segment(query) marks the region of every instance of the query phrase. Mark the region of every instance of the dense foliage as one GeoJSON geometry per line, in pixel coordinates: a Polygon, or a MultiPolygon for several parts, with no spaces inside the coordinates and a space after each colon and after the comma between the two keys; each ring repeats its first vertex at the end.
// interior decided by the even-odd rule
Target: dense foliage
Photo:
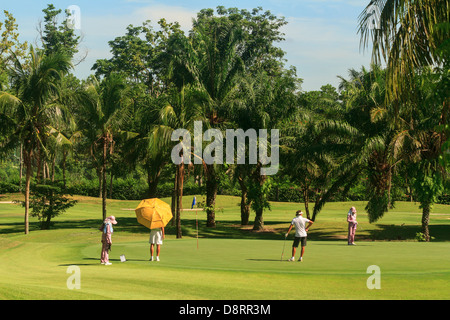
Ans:
{"type": "MultiPolygon", "coordinates": [[[[402,30],[381,29],[373,33],[375,63],[384,57],[389,68],[383,70],[378,63],[359,70],[350,69],[348,76],[340,76],[341,82],[337,89],[327,83],[318,91],[303,91],[295,68],[285,66],[284,53],[277,45],[284,40],[281,28],[287,21],[259,7],[251,11],[232,8],[202,9],[197,16],[188,35],[182,31],[178,23],[157,22],[157,29],[147,20],[139,26],[128,25],[124,35],[109,41],[112,58],[98,60],[92,67],[93,74],[86,79],[78,79],[71,73],[80,39],[63,21],[58,23],[57,18],[61,11],[50,5],[43,10],[45,23],[41,29],[42,48],[29,48],[17,40],[17,27],[11,14],[7,12],[0,61],[0,192],[25,192],[26,234],[30,194],[43,198],[50,192],[103,197],[103,219],[107,212],[106,199],[141,199],[147,197],[172,197],[172,208],[181,238],[181,196],[203,194],[208,227],[215,227],[215,199],[218,193],[241,196],[241,224],[248,224],[251,210],[255,213],[254,230],[264,228],[263,212],[271,207],[269,201],[303,202],[307,216],[315,220],[326,202],[340,200],[366,200],[370,221],[375,222],[399,200],[419,201],[424,211],[423,224],[427,226],[432,203],[449,203],[448,171],[449,119],[448,21],[443,10],[418,10],[416,14],[426,20],[425,30],[413,30],[421,37],[406,39],[403,45],[414,48],[428,46],[428,51],[416,49],[414,56],[426,55],[419,62],[400,65],[391,60],[406,55],[395,37],[406,37],[402,30]],[[173,141],[171,136],[182,128],[193,134],[197,122],[202,122],[203,134],[210,129],[225,133],[226,129],[267,129],[270,142],[272,129],[279,130],[280,161],[275,175],[261,175],[261,168],[268,164],[259,159],[253,163],[207,163],[195,149],[184,149],[180,155],[193,161],[173,164],[170,151],[184,139],[173,141]],[[437,26],[430,38],[423,38],[431,20],[437,26]],[[408,80],[408,93],[403,89],[408,80]],[[58,191],[52,187],[58,181],[58,191]]],[[[400,4],[387,1],[382,8],[383,25],[393,21],[406,25],[409,14],[400,4]]],[[[365,45],[371,31],[365,27],[367,11],[361,15],[360,32],[365,45]]],[[[212,150],[212,144],[201,140],[203,150],[212,150]]],[[[247,144],[244,153],[248,161],[252,146],[247,144]]]]}

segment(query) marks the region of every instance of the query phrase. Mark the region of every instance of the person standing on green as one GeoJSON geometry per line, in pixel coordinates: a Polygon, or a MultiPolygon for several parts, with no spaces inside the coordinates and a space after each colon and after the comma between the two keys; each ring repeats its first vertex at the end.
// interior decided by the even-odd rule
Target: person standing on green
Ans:
{"type": "Polygon", "coordinates": [[[159,228],[151,229],[149,243],[150,241],[150,261],[154,261],[153,254],[154,256],[154,248],[156,244],[156,261],[160,261],[159,254],[160,256],[160,249],[162,244],[165,237],[164,227],[159,228]]]}
{"type": "Polygon", "coordinates": [[[296,231],[294,240],[292,248],[292,256],[288,261],[294,261],[295,259],[296,250],[301,242],[301,251],[299,260],[301,263],[303,256],[304,252],[307,241],[307,233],[310,226],[314,223],[313,221],[303,217],[302,214],[303,214],[301,210],[296,211],[296,217],[292,220],[288,231],[285,236],[287,238],[293,226],[295,226],[296,231]],[[307,222],[309,224],[306,226],[307,222]]]}
{"type": "Polygon", "coordinates": [[[356,212],[357,212],[355,207],[351,207],[347,215],[348,229],[348,245],[355,245],[355,235],[358,222],[357,223],[356,216],[356,212]]]}
{"type": "Polygon", "coordinates": [[[102,238],[101,242],[102,242],[101,260],[101,264],[108,265],[112,265],[109,261],[109,252],[111,249],[112,241],[113,225],[114,225],[118,224],[114,216],[110,216],[105,219],[103,224],[102,231],[102,238]]]}

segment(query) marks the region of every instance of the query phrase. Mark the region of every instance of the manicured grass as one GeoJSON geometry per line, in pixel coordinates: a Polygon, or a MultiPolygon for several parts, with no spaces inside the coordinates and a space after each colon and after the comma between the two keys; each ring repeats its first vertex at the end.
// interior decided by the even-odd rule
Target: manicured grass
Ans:
{"type": "MultiPolygon", "coordinates": [[[[167,226],[167,236],[162,248],[161,262],[149,262],[148,230],[137,224],[133,210],[140,201],[108,201],[108,214],[114,214],[119,222],[115,229],[110,259],[113,264],[109,266],[100,265],[100,234],[97,230],[101,215],[101,200],[94,198],[79,198],[80,202],[65,214],[55,219],[51,230],[38,230],[37,221],[32,217],[29,235],[23,235],[23,208],[12,204],[0,204],[0,299],[165,299],[176,300],[207,299],[242,300],[335,299],[449,299],[450,267],[450,243],[448,238],[450,227],[450,206],[434,206],[430,222],[434,242],[422,243],[414,240],[415,233],[420,231],[420,210],[416,204],[401,203],[376,224],[368,224],[363,203],[329,203],[320,214],[310,231],[303,262],[286,262],[290,255],[293,232],[285,242],[283,236],[296,209],[303,205],[288,203],[273,203],[272,210],[264,213],[266,232],[252,232],[250,227],[240,227],[238,197],[219,196],[217,203],[217,228],[205,228],[205,212],[183,211],[183,239],[176,239],[173,227],[167,226]],[[346,213],[351,205],[358,207],[357,246],[346,246],[346,213]],[[80,268],[81,289],[69,290],[67,267],[74,264],[80,268]],[[379,266],[381,289],[367,289],[367,279],[372,275],[366,271],[370,265],[379,266]],[[196,216],[199,222],[198,250],[195,224],[196,216]],[[127,262],[120,262],[120,254],[126,255],[127,262]]],[[[184,207],[189,209],[192,197],[184,197],[184,207]]]]}

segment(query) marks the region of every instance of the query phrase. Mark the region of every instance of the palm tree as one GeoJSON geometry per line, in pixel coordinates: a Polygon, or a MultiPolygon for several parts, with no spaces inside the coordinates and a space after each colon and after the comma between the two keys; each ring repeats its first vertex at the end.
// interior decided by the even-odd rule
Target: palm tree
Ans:
{"type": "Polygon", "coordinates": [[[445,167],[445,162],[440,161],[442,155],[445,151],[444,146],[445,142],[448,141],[450,134],[449,130],[445,126],[450,110],[442,110],[445,106],[445,101],[448,97],[449,86],[448,81],[441,81],[445,74],[427,68],[415,79],[419,83],[417,86],[418,90],[415,95],[415,104],[413,108],[405,108],[407,112],[405,117],[408,121],[408,125],[403,132],[403,147],[408,152],[409,156],[406,160],[411,163],[415,171],[413,186],[416,196],[416,200],[420,202],[420,206],[422,210],[422,231],[425,241],[430,241],[429,223],[430,213],[433,205],[444,188],[445,181],[449,179],[449,174],[445,167]]]}
{"type": "MultiPolygon", "coordinates": [[[[225,117],[236,127],[246,131],[252,129],[266,129],[270,139],[271,129],[276,129],[283,132],[284,123],[296,109],[298,101],[296,94],[299,83],[293,70],[287,70],[271,75],[265,70],[254,71],[252,77],[240,78],[237,92],[230,96],[230,107],[225,117]]],[[[265,208],[270,208],[268,198],[272,183],[269,175],[261,174],[262,162],[260,157],[256,164],[248,164],[250,146],[246,146],[246,164],[236,164],[238,168],[234,170],[237,175],[237,179],[241,187],[241,222],[246,223],[248,219],[248,205],[254,210],[256,215],[253,230],[260,230],[264,228],[263,212],[265,208]]]]}
{"type": "Polygon", "coordinates": [[[405,152],[399,147],[398,126],[390,113],[392,109],[385,106],[384,72],[375,66],[369,72],[363,68],[362,71],[350,70],[350,80],[343,79],[340,85],[342,104],[335,105],[330,111],[323,110],[320,106],[324,101],[319,103],[319,109],[309,108],[310,115],[298,124],[292,126],[293,131],[288,134],[289,139],[286,145],[286,166],[292,169],[295,178],[300,179],[305,199],[311,194],[315,196],[315,201],[312,219],[313,221],[326,202],[340,190],[346,192],[362,173],[369,174],[368,187],[369,201],[366,208],[371,222],[376,221],[388,210],[392,203],[390,192],[394,170],[396,166],[405,156],[405,152]]]}
{"type": "MultiPolygon", "coordinates": [[[[159,150],[167,150],[166,154],[169,155],[174,146],[181,141],[172,141],[172,133],[178,129],[184,129],[189,131],[193,131],[195,121],[203,121],[201,102],[205,99],[201,91],[194,87],[189,85],[181,88],[179,92],[177,88],[170,88],[162,102],[158,120],[151,128],[149,134],[149,141],[152,153],[157,154],[159,150]]],[[[175,182],[175,196],[176,206],[175,204],[176,218],[177,238],[182,238],[181,221],[183,186],[185,171],[185,164],[183,160],[182,162],[176,165],[175,182]]],[[[191,149],[186,155],[182,150],[180,153],[182,158],[191,158],[191,149]]]]}
{"type": "MultiPolygon", "coordinates": [[[[189,39],[181,37],[176,33],[171,41],[173,53],[171,53],[174,79],[174,83],[181,87],[186,83],[192,83],[207,95],[207,103],[203,113],[208,120],[206,125],[211,128],[220,128],[223,121],[221,114],[228,106],[227,99],[234,88],[236,78],[243,67],[242,60],[237,53],[239,41],[238,30],[229,19],[216,19],[212,17],[203,17],[194,23],[193,31],[189,39]]],[[[215,164],[207,164],[205,168],[206,174],[206,197],[207,227],[215,227],[215,201],[219,183],[217,170],[220,168],[215,164]]]]}
{"type": "MultiPolygon", "coordinates": [[[[254,9],[251,13],[245,10],[239,11],[235,8],[226,9],[218,6],[217,10],[218,16],[214,16],[214,9],[201,9],[193,23],[193,27],[188,38],[176,33],[170,41],[171,47],[170,52],[173,75],[172,80],[179,87],[187,83],[193,83],[208,96],[204,111],[204,117],[208,119],[205,127],[223,129],[228,120],[225,115],[230,108],[236,95],[238,80],[249,70],[246,76],[251,77],[251,70],[264,70],[273,74],[280,72],[281,64],[282,50],[274,47],[273,42],[282,40],[281,33],[277,30],[286,22],[282,19],[278,19],[267,11],[260,15],[261,8],[254,9]]],[[[207,227],[215,227],[215,200],[217,195],[219,180],[219,170],[224,167],[214,164],[206,164],[206,199],[207,227]]]]}
{"type": "Polygon", "coordinates": [[[106,217],[106,201],[107,195],[106,172],[108,160],[108,155],[114,152],[115,137],[120,131],[125,129],[127,123],[130,119],[130,98],[127,84],[120,75],[112,73],[100,82],[92,76],[86,84],[84,94],[84,98],[80,106],[79,112],[80,122],[85,138],[89,141],[91,154],[96,162],[96,152],[101,152],[100,166],[99,171],[101,175],[102,205],[102,213],[103,221],[106,217]]]}
{"type": "Polygon", "coordinates": [[[410,88],[414,83],[414,73],[418,68],[436,65],[444,62],[448,57],[440,55],[440,50],[448,39],[450,15],[450,5],[448,0],[401,1],[397,0],[372,0],[359,16],[359,32],[361,36],[361,45],[366,48],[370,42],[373,48],[372,52],[373,62],[377,64],[386,62],[388,71],[387,78],[387,98],[389,102],[408,99],[410,88]]]}
{"type": "Polygon", "coordinates": [[[16,129],[8,138],[8,143],[12,144],[16,141],[23,144],[23,155],[26,172],[25,197],[25,234],[29,233],[29,211],[30,185],[33,169],[33,162],[39,155],[40,151],[46,152],[45,138],[51,134],[51,120],[54,115],[60,112],[62,105],[57,103],[61,91],[60,84],[63,77],[72,67],[69,57],[59,52],[45,56],[41,50],[35,50],[32,46],[29,53],[31,58],[27,64],[22,64],[18,58],[14,56],[14,65],[9,71],[13,94],[1,93],[2,99],[9,107],[8,114],[15,116],[11,117],[15,123],[16,129]]]}

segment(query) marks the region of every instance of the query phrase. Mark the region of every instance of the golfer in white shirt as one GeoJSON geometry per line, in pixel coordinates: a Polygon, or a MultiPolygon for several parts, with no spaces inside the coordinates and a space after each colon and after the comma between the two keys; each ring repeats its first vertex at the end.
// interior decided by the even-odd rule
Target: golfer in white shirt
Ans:
{"type": "Polygon", "coordinates": [[[309,228],[313,223],[313,221],[303,217],[302,214],[303,214],[301,210],[296,211],[296,217],[292,220],[288,231],[285,236],[288,236],[293,226],[295,225],[296,232],[292,248],[292,257],[288,261],[294,261],[295,257],[296,249],[301,242],[301,252],[300,257],[298,261],[302,261],[302,259],[307,240],[307,232],[309,228]],[[308,224],[306,227],[306,222],[308,224]]]}

